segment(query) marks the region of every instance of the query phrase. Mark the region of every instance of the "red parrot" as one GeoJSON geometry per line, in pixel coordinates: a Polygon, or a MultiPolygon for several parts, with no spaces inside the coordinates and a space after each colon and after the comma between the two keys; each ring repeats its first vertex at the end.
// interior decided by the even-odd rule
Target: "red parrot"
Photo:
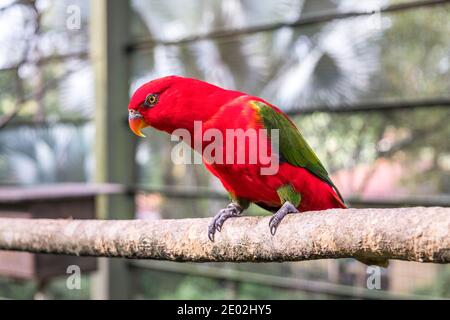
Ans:
{"type": "MultiPolygon", "coordinates": [[[[130,128],[137,136],[143,136],[141,129],[149,126],[171,134],[177,129],[183,129],[190,133],[192,140],[186,142],[194,149],[202,154],[207,169],[219,179],[230,195],[231,203],[216,214],[209,225],[208,236],[213,242],[215,232],[220,231],[227,218],[240,216],[251,202],[274,213],[269,223],[270,232],[274,235],[279,224],[286,214],[317,210],[324,210],[332,208],[346,208],[342,197],[320,161],[294,124],[281,110],[260,98],[236,91],[227,90],[200,80],[176,76],[168,76],[151,81],[138,88],[132,97],[128,107],[130,128]],[[226,137],[228,129],[245,131],[249,129],[261,130],[267,134],[258,135],[256,143],[245,141],[244,149],[235,148],[230,151],[228,141],[215,151],[215,155],[222,154],[228,158],[235,160],[239,152],[244,152],[245,163],[212,161],[204,155],[211,141],[204,141],[200,148],[195,143],[196,134],[195,122],[201,123],[202,133],[212,129],[226,137]],[[267,145],[269,156],[279,161],[278,170],[272,174],[262,174],[261,169],[272,165],[259,160],[250,164],[249,158],[256,144],[260,146],[267,145]],[[271,130],[278,130],[277,142],[272,139],[271,130]],[[278,150],[274,146],[275,142],[278,146],[278,150]]],[[[234,143],[239,139],[235,137],[234,143]]]]}

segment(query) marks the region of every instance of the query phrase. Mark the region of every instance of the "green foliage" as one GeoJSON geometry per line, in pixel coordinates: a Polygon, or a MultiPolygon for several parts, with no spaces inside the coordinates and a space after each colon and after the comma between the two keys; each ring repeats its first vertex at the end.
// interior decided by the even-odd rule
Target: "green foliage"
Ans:
{"type": "Polygon", "coordinates": [[[174,276],[177,281],[173,281],[174,277],[162,274],[156,274],[154,272],[152,277],[146,276],[142,279],[148,283],[144,287],[143,298],[158,299],[177,299],[181,300],[186,299],[190,300],[215,299],[215,300],[234,299],[304,299],[309,297],[303,293],[294,291],[278,289],[260,285],[242,283],[238,284],[231,282],[191,276],[174,276]],[[165,283],[166,279],[170,284],[161,285],[161,278],[165,283]]]}
{"type": "Polygon", "coordinates": [[[438,6],[434,8],[408,11],[397,15],[390,16],[392,26],[384,33],[382,51],[383,58],[380,73],[381,78],[380,83],[382,91],[388,96],[414,98],[436,96],[443,96],[450,91],[450,81],[449,58],[450,39],[448,35],[450,31],[450,6],[438,6]]]}
{"type": "Polygon", "coordinates": [[[226,299],[227,294],[226,289],[217,281],[209,279],[196,277],[186,277],[178,286],[175,291],[168,293],[164,293],[159,297],[162,299],[182,299],[197,300],[208,299],[221,300],[226,299]]]}
{"type": "Polygon", "coordinates": [[[67,289],[66,280],[68,280],[64,277],[60,277],[62,278],[55,279],[50,283],[47,289],[48,296],[52,299],[61,299],[80,300],[89,299],[90,295],[90,281],[89,277],[81,277],[81,285],[80,289],[75,289],[71,290],[67,289]]]}
{"type": "Polygon", "coordinates": [[[1,277],[0,280],[0,298],[27,299],[32,299],[36,290],[36,283],[29,281],[22,281],[1,277]]]}
{"type": "Polygon", "coordinates": [[[414,292],[418,294],[435,297],[450,298],[450,267],[443,267],[442,272],[438,272],[435,279],[431,284],[418,289],[414,292]]]}
{"type": "MultiPolygon", "coordinates": [[[[68,290],[66,284],[66,278],[63,277],[54,279],[46,285],[43,292],[46,297],[52,299],[88,299],[90,295],[90,281],[88,277],[82,277],[80,290],[68,290]]],[[[33,299],[38,289],[36,281],[20,280],[16,280],[0,277],[0,298],[19,299],[33,299]]]]}
{"type": "Polygon", "coordinates": [[[301,292],[277,289],[272,288],[259,285],[246,283],[241,283],[238,288],[238,299],[253,299],[258,300],[273,299],[277,300],[290,299],[308,299],[311,297],[306,294],[301,292]]]}

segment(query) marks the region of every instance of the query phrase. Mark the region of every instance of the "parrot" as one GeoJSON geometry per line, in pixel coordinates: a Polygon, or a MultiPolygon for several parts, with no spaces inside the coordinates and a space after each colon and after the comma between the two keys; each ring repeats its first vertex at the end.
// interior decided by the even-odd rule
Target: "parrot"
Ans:
{"type": "Polygon", "coordinates": [[[139,87],[131,97],[128,107],[128,120],[131,131],[138,136],[143,137],[142,129],[149,127],[174,135],[177,129],[182,129],[190,134],[190,138],[183,139],[191,148],[201,154],[204,159],[203,163],[210,172],[220,180],[230,197],[230,203],[213,217],[208,226],[208,237],[213,242],[216,232],[221,232],[226,219],[239,217],[252,203],[273,213],[269,222],[269,231],[274,236],[285,215],[302,212],[324,210],[334,208],[347,208],[344,200],[325,168],[294,123],[280,109],[259,97],[237,91],[225,89],[197,79],[173,75],[152,80],[139,87]],[[244,152],[244,161],[226,161],[213,161],[205,155],[207,148],[214,141],[206,141],[200,146],[196,145],[195,140],[199,134],[195,124],[205,132],[210,128],[226,136],[228,130],[240,130],[245,133],[249,129],[264,132],[256,136],[256,143],[245,141],[243,149],[230,149],[229,145],[218,145],[214,155],[221,153],[229,159],[234,160],[239,150],[244,152]],[[277,171],[270,174],[262,174],[262,169],[271,165],[261,160],[249,161],[253,144],[267,148],[269,157],[278,161],[277,171]]]}

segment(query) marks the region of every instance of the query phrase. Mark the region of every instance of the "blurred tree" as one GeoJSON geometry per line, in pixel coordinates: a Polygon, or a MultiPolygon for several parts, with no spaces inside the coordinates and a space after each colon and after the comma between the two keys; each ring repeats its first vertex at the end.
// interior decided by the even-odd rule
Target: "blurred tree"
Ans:
{"type": "MultiPolygon", "coordinates": [[[[0,41],[3,45],[0,54],[0,128],[17,119],[36,121],[54,120],[60,118],[73,118],[93,115],[92,95],[93,89],[92,76],[86,56],[88,41],[87,25],[89,2],[85,0],[75,1],[37,1],[11,2],[0,11],[1,18],[0,23],[0,41]],[[67,7],[70,5],[79,7],[82,13],[79,28],[71,29],[66,26],[67,16],[67,7]],[[7,27],[14,24],[14,28],[7,27]]],[[[1,130],[0,175],[2,183],[29,184],[69,181],[85,181],[89,180],[91,142],[92,130],[86,128],[61,125],[55,125],[45,129],[16,127],[1,130]]]]}
{"type": "Polygon", "coordinates": [[[0,150],[1,158],[5,160],[4,169],[1,171],[3,176],[2,183],[15,184],[30,184],[64,182],[81,182],[89,180],[92,160],[92,156],[90,138],[92,134],[92,126],[83,128],[64,126],[60,127],[56,126],[39,129],[22,128],[21,134],[17,134],[16,129],[3,131],[0,137],[0,144],[3,150],[0,150]]]}
{"type": "Polygon", "coordinates": [[[450,298],[450,268],[443,266],[442,272],[437,273],[436,277],[433,283],[430,284],[417,289],[415,291],[417,294],[433,296],[434,297],[450,298]]]}

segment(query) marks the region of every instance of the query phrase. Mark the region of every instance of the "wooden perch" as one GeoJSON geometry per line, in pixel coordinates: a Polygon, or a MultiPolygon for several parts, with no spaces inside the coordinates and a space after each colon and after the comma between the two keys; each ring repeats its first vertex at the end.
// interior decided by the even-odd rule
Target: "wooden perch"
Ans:
{"type": "Polygon", "coordinates": [[[417,208],[377,209],[336,209],[325,211],[288,215],[280,225],[275,236],[270,235],[268,224],[270,217],[246,217],[230,219],[225,223],[222,232],[216,234],[215,243],[210,242],[207,236],[208,219],[158,220],[154,221],[132,220],[113,221],[109,220],[60,220],[0,218],[0,249],[75,255],[96,256],[202,262],[216,261],[247,262],[295,261],[329,258],[341,258],[352,257],[360,259],[384,258],[423,262],[450,263],[450,208],[417,208]]]}

